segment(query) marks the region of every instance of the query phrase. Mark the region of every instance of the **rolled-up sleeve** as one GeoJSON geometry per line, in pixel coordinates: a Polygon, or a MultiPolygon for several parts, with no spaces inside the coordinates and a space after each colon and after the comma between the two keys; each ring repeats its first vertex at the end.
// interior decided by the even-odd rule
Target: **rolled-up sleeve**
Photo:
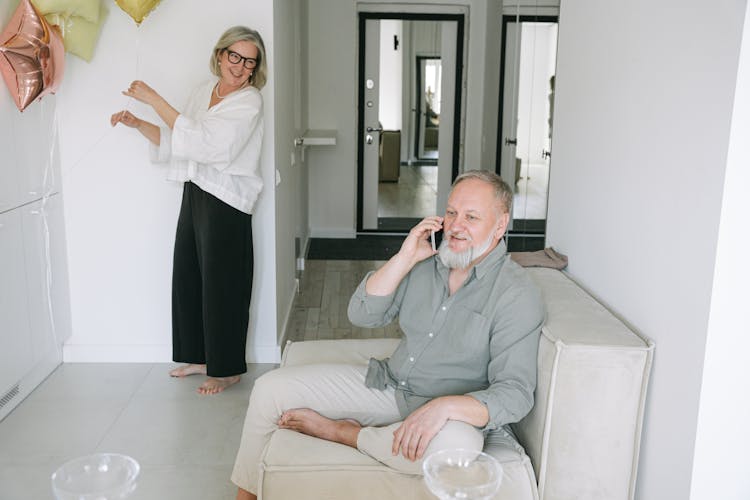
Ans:
{"type": "Polygon", "coordinates": [[[208,165],[221,171],[227,168],[243,149],[258,128],[262,114],[262,97],[256,93],[249,99],[243,100],[242,104],[229,105],[223,108],[215,108],[215,112],[200,119],[193,119],[183,114],[179,115],[175,122],[171,135],[171,153],[176,159],[189,160],[208,165]]]}
{"type": "Polygon", "coordinates": [[[539,336],[545,317],[543,302],[539,291],[534,285],[514,290],[512,297],[504,298],[497,310],[505,312],[496,321],[490,340],[490,361],[488,367],[488,381],[490,386],[486,389],[466,394],[485,404],[489,413],[489,420],[483,431],[490,431],[510,423],[518,422],[530,411],[534,403],[534,391],[536,383],[539,336]]]}
{"type": "Polygon", "coordinates": [[[389,324],[399,313],[401,299],[403,296],[404,287],[408,277],[400,284],[396,291],[386,296],[379,296],[367,294],[365,289],[367,281],[374,272],[369,272],[359,285],[351,297],[348,308],[348,316],[350,321],[357,326],[372,328],[380,327],[389,324]]]}
{"type": "Polygon", "coordinates": [[[149,142],[150,146],[149,152],[151,161],[155,163],[164,163],[170,160],[171,154],[171,130],[167,127],[160,127],[160,144],[158,145],[149,142]]]}

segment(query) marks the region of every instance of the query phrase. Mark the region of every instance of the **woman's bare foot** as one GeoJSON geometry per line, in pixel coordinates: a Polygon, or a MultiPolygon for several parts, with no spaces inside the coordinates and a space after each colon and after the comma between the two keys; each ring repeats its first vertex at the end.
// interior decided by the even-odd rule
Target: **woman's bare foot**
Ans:
{"type": "Polygon", "coordinates": [[[241,377],[238,374],[237,376],[221,377],[209,377],[197,390],[198,394],[209,395],[221,392],[230,386],[239,382],[241,377]]]}
{"type": "Polygon", "coordinates": [[[181,366],[174,369],[169,372],[170,376],[180,378],[196,374],[206,374],[206,364],[187,364],[182,366],[181,366]]]}
{"type": "Polygon", "coordinates": [[[356,448],[357,444],[357,437],[362,426],[356,420],[348,419],[334,420],[323,416],[311,409],[302,408],[289,410],[283,413],[279,419],[278,424],[280,428],[292,430],[315,437],[335,442],[356,448]]]}

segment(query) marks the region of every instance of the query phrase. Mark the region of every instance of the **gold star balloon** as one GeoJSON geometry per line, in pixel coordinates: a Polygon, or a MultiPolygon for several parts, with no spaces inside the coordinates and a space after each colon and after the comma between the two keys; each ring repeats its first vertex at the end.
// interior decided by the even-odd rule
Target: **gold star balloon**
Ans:
{"type": "Polygon", "coordinates": [[[140,25],[143,20],[159,4],[161,0],[115,0],[116,4],[125,12],[133,18],[137,25],[140,25]]]}
{"type": "Polygon", "coordinates": [[[63,41],[58,31],[52,27],[28,0],[22,0],[0,36],[0,71],[19,110],[22,111],[35,100],[56,91],[62,80],[65,62],[63,41]]]}

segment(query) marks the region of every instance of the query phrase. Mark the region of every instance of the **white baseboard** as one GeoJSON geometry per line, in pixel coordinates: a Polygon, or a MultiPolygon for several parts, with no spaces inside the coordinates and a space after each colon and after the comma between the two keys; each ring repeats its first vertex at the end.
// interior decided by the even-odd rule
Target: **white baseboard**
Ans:
{"type": "Polygon", "coordinates": [[[67,363],[110,362],[147,363],[161,363],[172,362],[172,344],[134,345],[114,345],[66,344],[63,348],[63,361],[67,363]]]}
{"type": "Polygon", "coordinates": [[[279,346],[275,345],[261,345],[257,346],[249,347],[246,356],[246,361],[249,363],[279,363],[281,358],[281,350],[279,346]]]}
{"type": "Polygon", "coordinates": [[[3,403],[0,407],[0,421],[4,418],[16,407],[59,366],[62,361],[62,355],[59,348],[52,348],[39,358],[31,370],[14,386],[13,390],[4,394],[0,393],[0,398],[4,398],[3,403]]]}
{"type": "MultiPolygon", "coordinates": [[[[140,345],[92,345],[68,344],[63,347],[63,362],[68,363],[106,362],[151,363],[167,363],[172,361],[172,344],[140,345]]],[[[250,363],[278,363],[280,359],[280,347],[275,345],[248,345],[246,360],[250,363]]]]}

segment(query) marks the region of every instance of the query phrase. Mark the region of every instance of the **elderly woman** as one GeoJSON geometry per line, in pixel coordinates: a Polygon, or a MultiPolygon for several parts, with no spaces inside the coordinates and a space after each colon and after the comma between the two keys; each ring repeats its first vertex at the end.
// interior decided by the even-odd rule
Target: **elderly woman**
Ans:
{"type": "Polygon", "coordinates": [[[168,179],[184,183],[182,202],[177,227],[174,251],[172,288],[173,360],[185,364],[171,371],[173,378],[202,373],[209,376],[197,390],[202,394],[214,394],[239,381],[241,374],[246,372],[245,352],[252,284],[253,258],[251,216],[263,183],[260,172],[260,157],[263,134],[263,102],[260,90],[266,82],[267,69],[264,42],[256,31],[240,25],[227,30],[216,43],[210,58],[210,69],[217,78],[198,86],[193,92],[183,112],[177,110],[143,81],[134,81],[123,94],[151,106],[166,125],[161,127],[137,117],[126,109],[111,116],[111,126],[121,123],[137,130],[150,141],[152,160],[170,163],[168,179]]]}

